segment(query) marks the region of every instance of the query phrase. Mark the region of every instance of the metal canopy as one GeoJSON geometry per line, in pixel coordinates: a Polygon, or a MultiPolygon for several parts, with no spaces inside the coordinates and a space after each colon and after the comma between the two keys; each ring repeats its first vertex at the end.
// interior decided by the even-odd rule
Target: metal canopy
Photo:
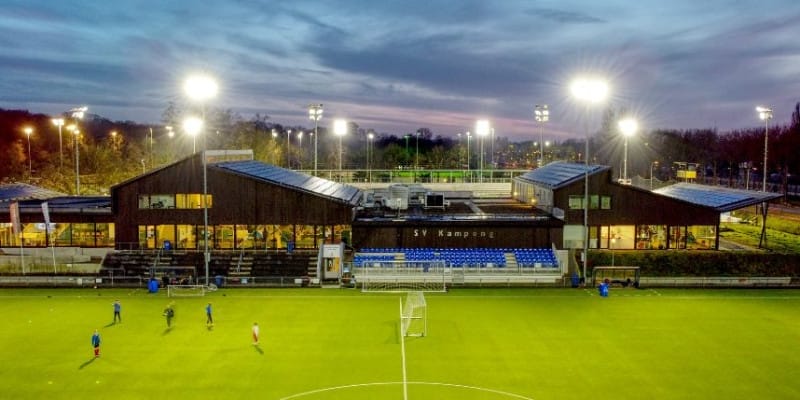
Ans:
{"type": "MultiPolygon", "coordinates": [[[[560,162],[552,162],[542,167],[532,170],[518,177],[518,179],[527,181],[553,189],[557,189],[568,185],[580,179],[584,178],[588,167],[582,163],[560,162]]],[[[599,172],[609,169],[611,167],[599,165],[590,165],[588,168],[589,175],[593,175],[599,172]]]]}
{"type": "Polygon", "coordinates": [[[688,183],[679,183],[655,190],[652,192],[662,195],[695,204],[713,208],[720,212],[724,212],[731,211],[768,201],[781,197],[781,194],[743,190],[717,186],[710,186],[688,183]]]}
{"type": "Polygon", "coordinates": [[[219,168],[278,185],[345,202],[357,206],[361,191],[357,188],[299,172],[256,161],[249,161],[224,162],[208,165],[212,168],[219,168]]]}

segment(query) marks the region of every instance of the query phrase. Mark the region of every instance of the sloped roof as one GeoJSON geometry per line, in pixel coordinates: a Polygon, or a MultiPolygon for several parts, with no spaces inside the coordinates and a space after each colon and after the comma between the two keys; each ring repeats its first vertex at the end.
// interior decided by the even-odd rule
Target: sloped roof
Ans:
{"type": "Polygon", "coordinates": [[[339,183],[299,172],[252,160],[245,161],[223,162],[209,165],[210,168],[219,168],[256,179],[292,189],[305,192],[351,204],[356,206],[361,198],[361,191],[356,187],[339,183]]]}
{"type": "Polygon", "coordinates": [[[11,184],[0,185],[0,203],[9,202],[29,200],[43,200],[60,196],[65,196],[65,194],[40,187],[23,183],[15,183],[11,184]]]}
{"type": "Polygon", "coordinates": [[[551,189],[557,189],[568,185],[584,177],[588,169],[589,176],[609,169],[611,167],[599,165],[588,165],[581,163],[577,163],[556,161],[528,172],[516,178],[522,180],[530,182],[547,187],[551,189]]]}
{"type": "Polygon", "coordinates": [[[732,211],[781,197],[781,194],[775,193],[761,192],[728,188],[727,187],[702,185],[690,183],[678,183],[652,191],[655,193],[695,204],[713,208],[720,212],[732,211]]]}

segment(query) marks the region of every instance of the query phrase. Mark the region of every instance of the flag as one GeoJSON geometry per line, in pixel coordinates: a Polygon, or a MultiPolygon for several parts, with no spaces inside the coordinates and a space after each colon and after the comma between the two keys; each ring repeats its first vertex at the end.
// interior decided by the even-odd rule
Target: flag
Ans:
{"type": "Polygon", "coordinates": [[[50,220],[48,203],[44,201],[41,205],[45,223],[45,228],[47,233],[50,233],[50,220]]]}
{"type": "Polygon", "coordinates": [[[10,204],[9,210],[12,227],[14,235],[20,234],[22,230],[21,228],[18,202],[14,202],[10,204]]]}

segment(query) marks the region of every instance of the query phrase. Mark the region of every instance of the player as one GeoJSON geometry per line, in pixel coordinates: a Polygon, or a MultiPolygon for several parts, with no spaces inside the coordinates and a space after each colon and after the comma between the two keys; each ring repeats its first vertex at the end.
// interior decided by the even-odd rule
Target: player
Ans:
{"type": "Polygon", "coordinates": [[[166,317],[166,321],[168,328],[171,327],[171,323],[172,319],[174,316],[174,310],[171,302],[164,311],[163,315],[166,317]]]}
{"type": "Polygon", "coordinates": [[[118,319],[121,324],[121,304],[119,300],[117,298],[113,304],[114,316],[113,323],[117,322],[118,319]]]}
{"type": "Polygon", "coordinates": [[[259,343],[259,327],[257,322],[254,322],[252,329],[253,345],[258,345],[259,343]]]}
{"type": "Polygon", "coordinates": [[[96,328],[91,338],[91,342],[94,349],[94,356],[99,358],[100,354],[100,348],[101,340],[100,335],[97,329],[96,328]]]}
{"type": "Polygon", "coordinates": [[[209,302],[206,307],[207,323],[207,325],[213,325],[212,310],[212,306],[210,302],[209,302]]]}

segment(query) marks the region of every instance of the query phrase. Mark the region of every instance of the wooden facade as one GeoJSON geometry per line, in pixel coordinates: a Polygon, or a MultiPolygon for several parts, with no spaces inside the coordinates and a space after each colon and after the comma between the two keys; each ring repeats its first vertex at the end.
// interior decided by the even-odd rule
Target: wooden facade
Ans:
{"type": "MultiPolygon", "coordinates": [[[[619,184],[612,181],[612,171],[608,169],[589,176],[589,195],[611,196],[611,209],[590,209],[588,213],[589,217],[589,225],[709,225],[719,226],[719,212],[712,208],[698,205],[656,194],[633,186],[619,184]]],[[[553,191],[554,204],[565,211],[565,224],[571,225],[578,224],[583,224],[584,210],[580,209],[571,210],[568,205],[570,196],[584,197],[584,179],[553,191]]]]}
{"type": "Polygon", "coordinates": [[[552,244],[561,242],[561,221],[550,219],[544,222],[521,219],[517,221],[484,220],[476,221],[440,221],[424,220],[388,221],[354,221],[353,226],[353,247],[357,248],[549,248],[552,244]]]}
{"type": "MultiPolygon", "coordinates": [[[[345,202],[260,179],[217,167],[212,163],[207,165],[207,192],[212,198],[212,205],[208,209],[208,226],[228,224],[245,225],[281,225],[298,224],[324,226],[350,224],[354,216],[354,205],[345,202]]],[[[202,152],[190,157],[113,187],[111,191],[112,207],[116,225],[117,243],[134,243],[138,241],[139,226],[171,224],[204,225],[203,207],[191,208],[161,208],[141,207],[140,195],[198,194],[203,193],[203,175],[202,152]]]]}

